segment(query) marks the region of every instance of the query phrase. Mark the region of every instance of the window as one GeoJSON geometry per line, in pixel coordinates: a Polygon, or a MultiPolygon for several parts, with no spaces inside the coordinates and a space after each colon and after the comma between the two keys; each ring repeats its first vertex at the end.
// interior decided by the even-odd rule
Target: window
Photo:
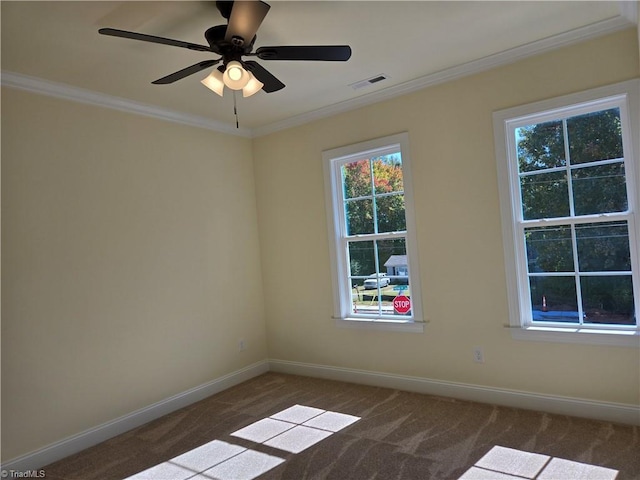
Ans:
{"type": "Polygon", "coordinates": [[[557,341],[638,345],[638,321],[640,309],[640,266],[637,247],[640,236],[636,215],[638,208],[638,163],[634,153],[638,151],[638,80],[495,113],[494,122],[510,307],[510,325],[515,337],[557,341]]]}
{"type": "Polygon", "coordinates": [[[413,331],[422,331],[420,292],[415,245],[408,149],[408,136],[406,133],[323,152],[331,251],[334,294],[334,315],[340,324],[344,324],[413,331]]]}

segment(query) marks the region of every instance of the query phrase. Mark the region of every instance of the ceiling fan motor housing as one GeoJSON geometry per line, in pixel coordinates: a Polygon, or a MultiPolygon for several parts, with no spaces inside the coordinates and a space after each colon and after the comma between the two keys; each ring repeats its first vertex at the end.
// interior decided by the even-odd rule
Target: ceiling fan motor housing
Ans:
{"type": "Polygon", "coordinates": [[[205,38],[212,51],[224,57],[230,56],[234,56],[238,57],[250,53],[257,37],[253,37],[252,41],[248,43],[241,37],[236,36],[232,37],[231,41],[225,40],[227,25],[219,25],[208,28],[205,33],[205,38]]]}

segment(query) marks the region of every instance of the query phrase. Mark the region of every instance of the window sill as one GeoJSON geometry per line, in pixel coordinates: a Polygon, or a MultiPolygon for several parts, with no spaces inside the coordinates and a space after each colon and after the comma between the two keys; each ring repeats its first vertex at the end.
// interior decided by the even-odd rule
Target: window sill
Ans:
{"type": "Polygon", "coordinates": [[[342,318],[335,318],[336,326],[342,328],[349,328],[386,331],[413,333],[423,333],[424,331],[425,322],[417,321],[398,321],[378,319],[342,318]]]}
{"type": "Polygon", "coordinates": [[[538,341],[560,343],[569,343],[595,345],[605,345],[625,347],[640,347],[640,332],[637,331],[607,330],[585,327],[560,327],[530,326],[524,327],[508,326],[511,330],[512,338],[517,340],[538,341]]]}

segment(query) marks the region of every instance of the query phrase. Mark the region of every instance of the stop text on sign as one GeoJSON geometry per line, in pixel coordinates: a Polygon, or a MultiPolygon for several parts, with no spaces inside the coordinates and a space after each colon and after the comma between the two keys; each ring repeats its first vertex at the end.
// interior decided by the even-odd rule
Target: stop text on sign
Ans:
{"type": "Polygon", "coordinates": [[[411,309],[411,303],[409,298],[403,295],[400,295],[394,298],[393,304],[395,312],[399,314],[404,314],[408,313],[411,309]]]}

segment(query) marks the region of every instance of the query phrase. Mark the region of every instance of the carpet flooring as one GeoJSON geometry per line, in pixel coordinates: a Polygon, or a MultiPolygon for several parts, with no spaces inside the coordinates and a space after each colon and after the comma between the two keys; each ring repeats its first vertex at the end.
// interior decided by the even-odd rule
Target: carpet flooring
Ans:
{"type": "Polygon", "coordinates": [[[305,479],[374,480],[462,479],[621,480],[640,479],[640,427],[477,403],[382,388],[269,372],[43,468],[49,480],[103,480],[116,479],[187,480],[301,480],[305,479]]]}

